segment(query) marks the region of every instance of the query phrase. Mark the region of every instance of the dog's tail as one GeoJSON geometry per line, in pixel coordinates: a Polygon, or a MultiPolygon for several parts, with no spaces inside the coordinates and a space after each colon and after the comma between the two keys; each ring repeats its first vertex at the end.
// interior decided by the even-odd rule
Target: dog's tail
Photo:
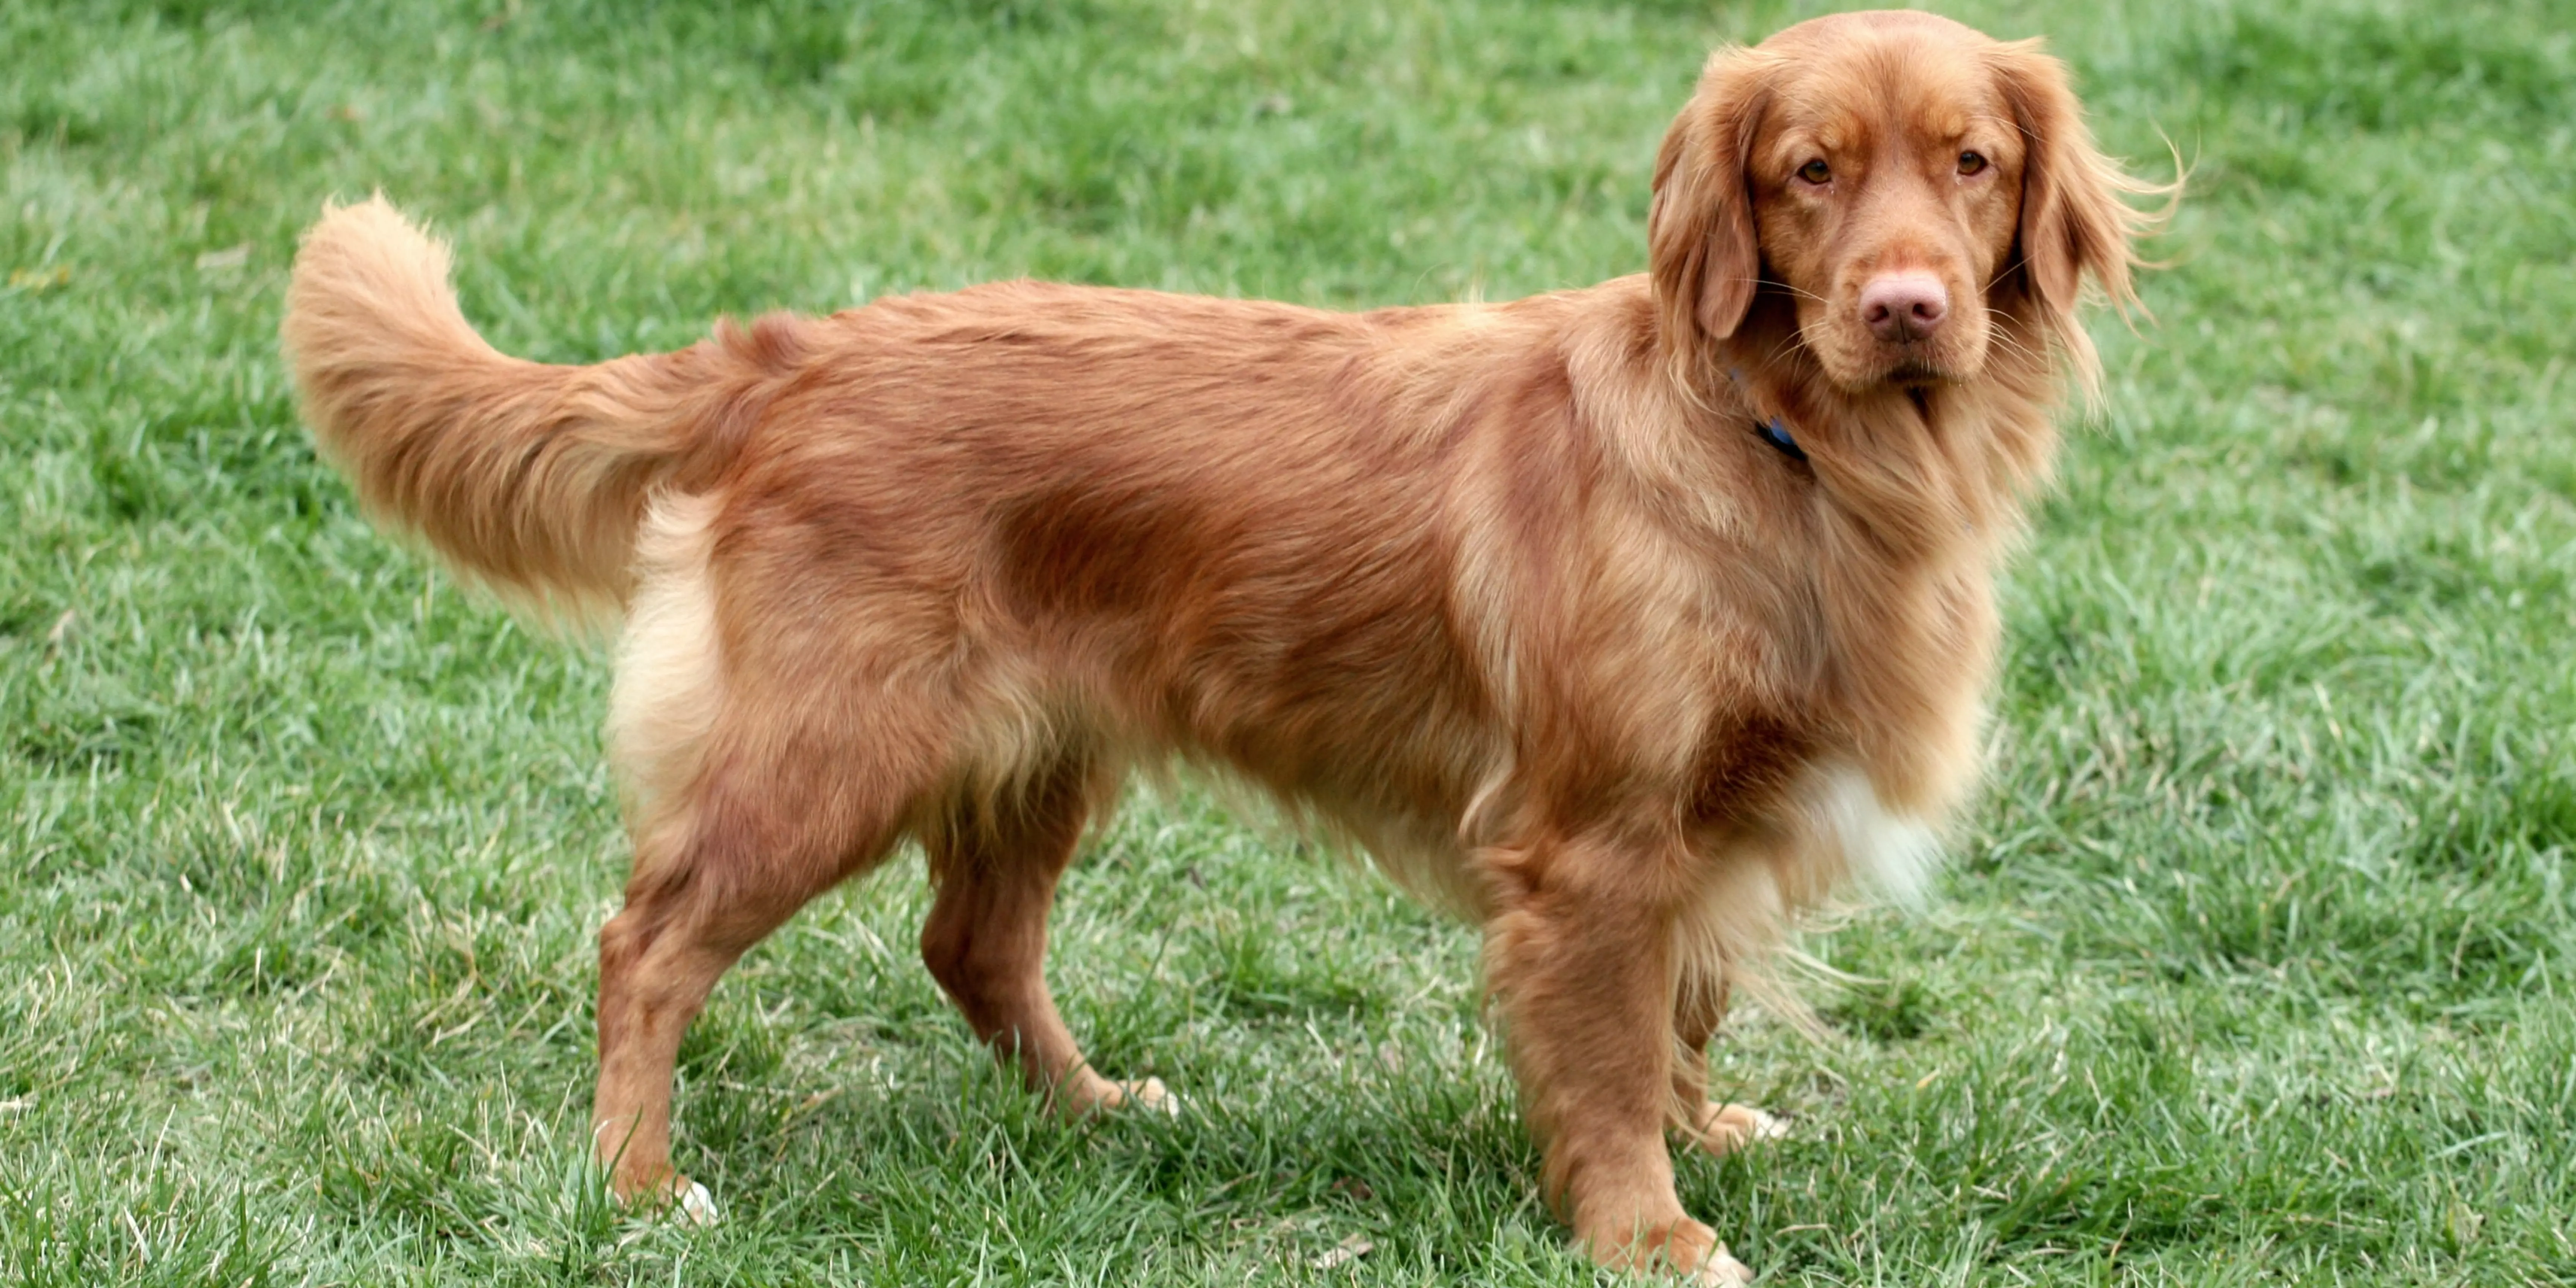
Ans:
{"type": "Polygon", "coordinates": [[[464,319],[449,281],[449,254],[379,197],[350,207],[330,207],[306,235],[288,285],[281,335],[305,416],[323,453],[351,479],[371,516],[419,534],[452,568],[544,619],[594,620],[623,606],[629,587],[632,552],[646,503],[657,488],[703,472],[739,438],[760,387],[794,344],[793,321],[768,321],[673,354],[626,356],[592,366],[556,366],[509,358],[490,347],[464,319]]]}

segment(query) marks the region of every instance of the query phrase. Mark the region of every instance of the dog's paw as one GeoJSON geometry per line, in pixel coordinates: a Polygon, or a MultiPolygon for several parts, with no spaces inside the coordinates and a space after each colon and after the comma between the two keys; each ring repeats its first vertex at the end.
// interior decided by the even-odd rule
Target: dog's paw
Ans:
{"type": "Polygon", "coordinates": [[[1176,1117],[1180,1111],[1180,1098],[1158,1078],[1112,1081],[1083,1069],[1058,1090],[1056,1102],[1059,1112],[1069,1120],[1096,1113],[1137,1108],[1176,1117]]]}
{"type": "Polygon", "coordinates": [[[621,1205],[639,1215],[697,1228],[713,1227],[720,1222],[720,1211],[707,1187],[682,1176],[665,1171],[660,1182],[627,1182],[616,1186],[613,1192],[621,1205]]]}
{"type": "Polygon", "coordinates": [[[1754,1282],[1755,1274],[1750,1268],[1732,1255],[1723,1243],[1714,1244],[1698,1267],[1690,1273],[1686,1281],[1704,1288],[1741,1288],[1754,1282]]]}
{"type": "Polygon", "coordinates": [[[1121,1101],[1146,1111],[1159,1113],[1171,1117],[1177,1117],[1181,1109],[1181,1099],[1158,1078],[1150,1076],[1140,1081],[1121,1081],[1113,1084],[1121,1094],[1121,1101]]]}
{"type": "Polygon", "coordinates": [[[1697,1121],[1689,1125],[1688,1133],[1697,1147],[1714,1157],[1723,1157],[1739,1149],[1784,1137],[1789,1133],[1784,1121],[1759,1109],[1744,1105],[1707,1102],[1701,1108],[1697,1121]]]}
{"type": "Polygon", "coordinates": [[[673,1220],[699,1228],[709,1228],[718,1224],[721,1218],[720,1212],[707,1187],[701,1183],[683,1180],[684,1188],[679,1190],[668,1210],[673,1220]]]}
{"type": "Polygon", "coordinates": [[[1680,1282],[1705,1288],[1736,1288],[1753,1283],[1754,1273],[1743,1263],[1733,1257],[1711,1228],[1697,1221],[1685,1218],[1651,1228],[1632,1240],[1616,1243],[1592,1240],[1593,1258],[1605,1267],[1651,1278],[1677,1278],[1680,1282]]]}

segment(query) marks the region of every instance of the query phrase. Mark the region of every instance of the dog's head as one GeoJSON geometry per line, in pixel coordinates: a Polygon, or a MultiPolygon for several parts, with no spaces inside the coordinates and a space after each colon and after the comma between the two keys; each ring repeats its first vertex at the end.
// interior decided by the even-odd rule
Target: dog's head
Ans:
{"type": "Polygon", "coordinates": [[[2032,41],[2000,43],[1952,21],[1910,11],[1837,15],[1794,25],[1755,48],[1719,50],[1661,146],[1649,232],[1652,282],[1666,351],[1700,370],[1767,293],[1784,296],[1799,340],[1831,383],[1845,390],[1970,381],[1986,367],[1999,311],[2019,309],[2032,330],[2055,344],[2089,387],[2095,378],[2094,350],[2075,316],[2082,279],[2089,274],[2116,303],[2130,304],[2131,237],[2150,221],[2119,197],[2144,190],[2095,149],[2063,66],[2032,41]]]}

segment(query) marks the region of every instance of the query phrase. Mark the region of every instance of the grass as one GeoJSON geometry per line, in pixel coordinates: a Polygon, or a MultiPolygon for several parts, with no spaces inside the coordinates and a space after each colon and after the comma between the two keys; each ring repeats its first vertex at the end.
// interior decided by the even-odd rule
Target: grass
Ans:
{"type": "MultiPolygon", "coordinates": [[[[914,863],[818,904],[730,976],[684,1052],[679,1157],[730,1209],[703,1235],[626,1219],[582,1166],[595,928],[612,907],[625,860],[596,747],[605,673],[597,653],[536,640],[365,528],[296,425],[271,338],[293,237],[326,196],[382,188],[458,240],[466,308],[506,350],[562,361],[687,343],[719,312],[812,309],[1019,273],[1356,306],[1582,285],[1639,267],[1651,150],[1710,44],[1771,31],[1808,6],[1438,0],[1266,6],[1124,0],[817,3],[20,4],[0,14],[0,728],[0,1279],[28,1284],[1593,1282],[1532,1198],[1535,1166],[1473,988],[1474,936],[1195,797],[1136,801],[1068,884],[1052,976],[1104,1068],[1165,1076],[1192,1098],[1187,1117],[1059,1129],[987,1067],[908,950],[924,904],[914,863]],[[1355,1235],[1374,1250],[1330,1271],[1315,1259],[1355,1235]]],[[[1796,1138],[1752,1157],[1681,1164],[1685,1199],[1775,1283],[2551,1284],[2576,1282],[2576,972],[2576,433],[2576,44],[2551,0],[1960,0],[1950,11],[2001,35],[2052,34],[2114,150],[2152,160],[2170,134],[2196,165],[2139,333],[2104,324],[2111,411],[2076,437],[2031,549],[2013,573],[1991,782],[1929,912],[1863,914],[1808,945],[1859,983],[1818,993],[1831,1041],[1743,1015],[1713,1056],[1720,1085],[1800,1116],[1796,1138]]]]}

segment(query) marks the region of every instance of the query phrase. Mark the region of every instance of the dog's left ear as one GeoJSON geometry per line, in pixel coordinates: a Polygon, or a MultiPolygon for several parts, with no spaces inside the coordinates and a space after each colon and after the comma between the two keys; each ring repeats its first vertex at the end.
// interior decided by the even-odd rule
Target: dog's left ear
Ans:
{"type": "Polygon", "coordinates": [[[1692,98],[1670,128],[1658,154],[1648,226],[1651,281],[1665,354],[1695,373],[1714,342],[1732,336],[1751,307],[1762,269],[1746,163],[1768,87],[1767,60],[1757,51],[1732,47],[1712,54],[1692,98]]]}
{"type": "Polygon", "coordinates": [[[2019,225],[2014,258],[2040,324],[2066,355],[2088,397],[2098,396],[2099,360],[2077,313],[2084,278],[2089,275],[2121,312],[2138,305],[2130,269],[2138,264],[2133,239],[2156,229],[2169,216],[2182,184],[2151,185],[2130,177],[2096,148],[2063,63],[2043,51],[2043,42],[2035,39],[2003,44],[1991,55],[1995,72],[2025,143],[2019,225]],[[2127,194],[2161,194],[2169,198],[2163,212],[2140,211],[2121,200],[2127,194]]]}

